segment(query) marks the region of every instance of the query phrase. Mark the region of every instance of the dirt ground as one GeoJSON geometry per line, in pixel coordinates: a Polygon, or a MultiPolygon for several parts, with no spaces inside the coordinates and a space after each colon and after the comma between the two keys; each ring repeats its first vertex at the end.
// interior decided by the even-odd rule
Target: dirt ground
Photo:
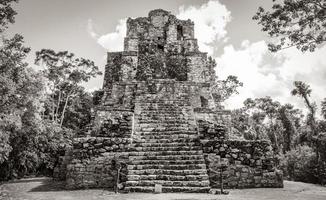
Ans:
{"type": "Polygon", "coordinates": [[[276,189],[266,189],[268,188],[256,189],[230,190],[230,195],[214,195],[210,194],[172,193],[156,194],[140,193],[116,194],[112,191],[96,189],[92,190],[74,190],[70,191],[64,190],[62,182],[55,182],[48,178],[33,178],[29,179],[24,179],[5,183],[0,186],[0,199],[3,200],[275,200],[326,200],[326,188],[318,185],[286,181],[284,183],[285,187],[276,189]]]}

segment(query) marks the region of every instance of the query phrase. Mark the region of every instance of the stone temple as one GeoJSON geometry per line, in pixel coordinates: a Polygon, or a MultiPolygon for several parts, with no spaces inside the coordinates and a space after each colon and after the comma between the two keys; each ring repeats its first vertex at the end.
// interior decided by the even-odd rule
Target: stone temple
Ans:
{"type": "Polygon", "coordinates": [[[223,109],[218,100],[219,94],[212,93],[211,88],[215,81],[214,61],[207,57],[207,53],[199,51],[197,41],[194,34],[194,23],[190,20],[179,20],[169,12],[159,9],[148,12],[148,17],[141,17],[127,20],[127,32],[124,42],[124,52],[108,52],[103,85],[103,94],[99,103],[95,109],[92,123],[87,131],[75,138],[72,149],[67,152],[60,168],[62,178],[66,179],[67,188],[111,188],[115,186],[117,174],[117,165],[121,166],[119,180],[124,190],[132,192],[153,192],[156,184],[162,185],[163,192],[206,192],[211,188],[220,188],[220,167],[224,162],[226,166],[223,172],[224,188],[283,187],[282,173],[275,168],[276,160],[268,141],[254,141],[230,140],[228,136],[230,125],[230,112],[223,109]]]}

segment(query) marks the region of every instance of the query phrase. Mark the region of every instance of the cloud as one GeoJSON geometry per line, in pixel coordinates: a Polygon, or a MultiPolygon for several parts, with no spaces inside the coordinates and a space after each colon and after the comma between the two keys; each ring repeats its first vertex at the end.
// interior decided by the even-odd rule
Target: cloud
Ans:
{"type": "Polygon", "coordinates": [[[98,36],[96,32],[94,30],[93,23],[92,19],[88,19],[87,27],[87,31],[90,35],[92,38],[97,38],[98,36]]]}
{"type": "Polygon", "coordinates": [[[242,106],[243,101],[247,98],[257,98],[266,96],[270,96],[275,99],[283,103],[290,103],[302,108],[305,106],[301,98],[291,96],[290,92],[293,88],[293,81],[300,80],[305,82],[310,85],[312,90],[311,100],[316,101],[319,106],[321,100],[326,96],[326,91],[324,86],[326,85],[326,62],[324,58],[326,54],[326,45],[312,53],[303,53],[294,48],[287,49],[276,53],[269,53],[267,45],[264,41],[260,41],[252,43],[248,41],[243,41],[240,48],[236,49],[231,45],[226,46],[223,53],[220,57],[216,58],[217,62],[217,73],[220,79],[224,79],[229,75],[235,75],[245,84],[239,91],[239,95],[235,95],[225,102],[227,108],[238,108],[242,106]]]}
{"type": "Polygon", "coordinates": [[[215,41],[219,41],[223,42],[227,41],[226,35],[227,35],[226,27],[227,23],[231,21],[231,12],[227,10],[225,6],[218,1],[212,0],[202,5],[198,8],[191,6],[186,8],[182,5],[179,9],[179,14],[177,14],[177,18],[185,20],[190,19],[195,22],[195,36],[198,40],[199,48],[201,51],[208,52],[211,56],[214,50],[213,43],[215,41]]]}
{"type": "Polygon", "coordinates": [[[126,20],[128,19],[120,19],[117,26],[115,31],[99,37],[97,41],[101,46],[110,51],[122,51],[123,49],[124,42],[124,38],[126,34],[126,20]]]}
{"type": "Polygon", "coordinates": [[[88,32],[93,38],[97,40],[97,43],[101,45],[101,46],[109,51],[122,51],[123,49],[124,42],[124,38],[126,34],[126,20],[128,19],[121,19],[118,21],[118,25],[116,27],[114,32],[112,32],[99,36],[100,35],[96,33],[93,28],[93,24],[92,20],[88,20],[88,24],[87,28],[88,32]]]}

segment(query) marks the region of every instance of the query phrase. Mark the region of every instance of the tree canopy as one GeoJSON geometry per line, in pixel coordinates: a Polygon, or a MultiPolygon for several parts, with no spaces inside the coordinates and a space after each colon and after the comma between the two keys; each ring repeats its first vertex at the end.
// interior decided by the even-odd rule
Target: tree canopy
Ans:
{"type": "Polygon", "coordinates": [[[15,16],[17,13],[12,7],[12,3],[16,3],[19,1],[17,0],[0,0],[0,33],[4,31],[8,26],[8,24],[14,23],[15,21],[15,16]]]}
{"type": "Polygon", "coordinates": [[[273,0],[274,3],[270,12],[259,6],[257,13],[253,17],[262,27],[262,31],[267,32],[275,41],[269,44],[270,51],[275,52],[285,48],[294,46],[304,52],[307,51],[314,51],[316,47],[326,41],[326,0],[284,0],[281,2],[273,0]]]}
{"type": "Polygon", "coordinates": [[[85,89],[80,85],[84,82],[86,82],[91,78],[101,74],[98,68],[93,61],[83,58],[76,58],[74,54],[67,51],[62,51],[56,52],[50,49],[43,49],[40,51],[36,52],[36,57],[35,62],[37,65],[41,65],[45,67],[42,71],[43,75],[47,80],[47,85],[50,91],[49,100],[49,104],[52,104],[52,108],[49,107],[51,113],[51,117],[52,121],[60,124],[60,127],[63,123],[66,110],[70,99],[74,98],[80,91],[85,89]]]}

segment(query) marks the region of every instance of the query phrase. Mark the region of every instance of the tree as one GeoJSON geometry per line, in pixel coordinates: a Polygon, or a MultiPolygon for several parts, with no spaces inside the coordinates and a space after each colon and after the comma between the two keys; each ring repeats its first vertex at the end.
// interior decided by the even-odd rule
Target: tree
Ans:
{"type": "Polygon", "coordinates": [[[14,23],[15,19],[16,18],[14,18],[17,13],[12,7],[12,3],[16,3],[19,1],[17,0],[1,0],[0,3],[0,33],[4,31],[8,26],[8,24],[14,23]]]}
{"type": "Polygon", "coordinates": [[[21,118],[30,108],[40,109],[38,101],[41,97],[41,93],[43,89],[42,79],[40,75],[27,67],[28,65],[24,60],[30,50],[29,48],[24,46],[23,41],[23,37],[19,35],[15,35],[12,39],[7,39],[3,38],[2,43],[3,44],[0,49],[0,122],[0,128],[2,144],[0,148],[0,163],[6,161],[12,149],[11,143],[10,143],[12,134],[19,130],[22,125],[21,118]]]}
{"type": "Polygon", "coordinates": [[[316,129],[316,121],[315,117],[316,111],[316,105],[315,103],[311,103],[309,98],[311,94],[312,90],[311,91],[310,86],[305,83],[301,81],[295,81],[294,84],[295,88],[291,91],[291,94],[294,96],[299,96],[303,98],[307,107],[308,107],[310,113],[309,114],[307,120],[309,127],[310,125],[312,135],[314,136],[317,134],[316,129]]]}
{"type": "Polygon", "coordinates": [[[308,50],[312,52],[319,45],[326,41],[326,0],[283,0],[283,3],[275,3],[272,7],[272,11],[267,11],[263,8],[259,7],[257,12],[253,17],[253,19],[258,21],[258,24],[262,25],[262,31],[267,32],[271,38],[278,38],[278,42],[269,44],[270,51],[275,52],[285,48],[288,48],[294,46],[304,52],[308,50]]]}
{"type": "Polygon", "coordinates": [[[256,131],[258,135],[264,134],[265,131],[277,152],[283,150],[283,153],[290,150],[294,145],[294,139],[298,134],[297,130],[300,126],[300,120],[302,117],[300,110],[296,109],[290,104],[281,105],[278,101],[274,101],[272,98],[267,96],[267,97],[253,99],[249,98],[244,102],[244,109],[250,114],[249,118],[251,118],[254,122],[252,125],[256,131]]]}
{"type": "Polygon", "coordinates": [[[283,125],[284,132],[283,137],[284,144],[283,153],[284,153],[291,150],[292,149],[294,144],[293,139],[296,135],[297,137],[297,129],[295,125],[295,120],[296,120],[294,116],[296,115],[300,115],[299,111],[293,108],[294,107],[290,104],[285,104],[287,105],[282,105],[279,110],[279,118],[281,121],[283,125]]]}
{"type": "Polygon", "coordinates": [[[256,121],[258,124],[262,124],[265,120],[266,119],[267,121],[265,127],[266,125],[266,131],[269,138],[273,145],[275,151],[280,151],[280,140],[282,129],[280,124],[278,120],[277,119],[278,115],[278,111],[280,107],[280,103],[271,99],[271,97],[267,96],[268,97],[254,99],[254,100],[250,99],[250,98],[245,101],[244,104],[247,109],[253,109],[253,113],[252,117],[260,113],[259,117],[263,115],[260,114],[264,114],[262,119],[261,122],[256,121]]]}
{"type": "Polygon", "coordinates": [[[69,106],[67,106],[66,112],[65,117],[66,115],[66,119],[63,123],[63,127],[65,127],[73,130],[77,132],[84,130],[86,126],[90,124],[91,120],[91,110],[93,107],[93,98],[91,94],[87,92],[86,93],[83,89],[78,91],[77,90],[75,98],[71,99],[69,106]]]}
{"type": "Polygon", "coordinates": [[[230,75],[224,80],[218,80],[211,85],[210,93],[216,104],[217,103],[222,102],[229,98],[234,94],[238,94],[238,88],[243,86],[243,83],[239,81],[237,77],[232,75],[230,75]]]}
{"type": "Polygon", "coordinates": [[[0,74],[1,72],[0,81],[0,93],[2,94],[0,98],[0,106],[1,112],[6,113],[13,113],[15,109],[26,104],[32,97],[28,95],[33,93],[37,94],[42,89],[41,78],[39,74],[35,73],[32,69],[27,67],[28,65],[24,60],[31,49],[23,45],[23,36],[16,34],[13,38],[9,39],[3,39],[3,45],[0,51],[0,74]]]}
{"type": "Polygon", "coordinates": [[[87,59],[81,58],[76,58],[74,54],[67,51],[62,51],[56,52],[52,50],[48,49],[43,49],[40,51],[36,52],[36,57],[35,62],[38,66],[42,64],[45,68],[42,72],[48,81],[48,88],[50,91],[50,97],[49,101],[52,106],[50,110],[51,114],[50,115],[53,122],[60,124],[61,127],[64,122],[65,114],[70,100],[75,98],[78,93],[78,91],[83,90],[82,83],[87,82],[90,78],[95,77],[102,74],[97,67],[93,61],[87,59]]]}
{"type": "Polygon", "coordinates": [[[326,99],[325,97],[321,104],[321,111],[322,115],[324,118],[325,120],[326,118],[326,99]]]}

